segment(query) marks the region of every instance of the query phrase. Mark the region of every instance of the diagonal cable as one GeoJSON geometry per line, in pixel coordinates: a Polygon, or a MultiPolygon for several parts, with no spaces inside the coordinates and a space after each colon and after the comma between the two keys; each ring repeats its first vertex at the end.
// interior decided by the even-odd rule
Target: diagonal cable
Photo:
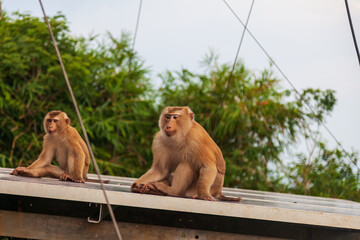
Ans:
{"type": "MultiPolygon", "coordinates": [[[[280,68],[269,54],[263,47],[250,31],[240,18],[226,1],[227,0],[223,0],[223,1],[229,9],[244,27],[248,33],[262,50],[266,55],[271,62],[278,70],[284,78],[289,84],[300,98],[304,101],[306,105],[315,116],[315,112],[310,105],[305,99],[303,99],[300,93],[297,89],[280,68]]],[[[323,121],[319,120],[318,119],[319,122],[325,129],[330,135],[333,139],[348,157],[358,170],[360,173],[360,169],[356,162],[345,149],[340,142],[330,130],[323,121]]]]}
{"type": "Polygon", "coordinates": [[[359,66],[360,64],[360,56],[359,49],[358,47],[356,38],[355,33],[352,22],[352,20],[349,7],[348,2],[349,1],[345,0],[345,3],[348,17],[349,23],[351,30],[354,43],[357,55],[358,60],[359,62],[359,66]]]}
{"type": "Polygon", "coordinates": [[[41,0],[39,0],[40,5],[49,31],[51,36],[52,41],[57,55],[60,63],[65,80],[71,96],[80,123],[85,139],[88,148],[91,156],[91,159],[94,165],[98,178],[100,182],[103,193],[108,207],[109,213],[113,222],[116,233],[119,240],[122,240],[122,238],[112,209],[108,199],[100,173],[97,163],[96,163],[94,155],[86,132],[78,106],[69,80],[67,74],[65,67],[63,63],[61,55],[59,50],[53,33],[47,17],[41,0]]]}
{"type": "Polygon", "coordinates": [[[141,13],[143,0],[140,0],[139,8],[138,13],[136,25],[135,30],[133,42],[132,46],[132,50],[134,50],[136,41],[137,34],[138,32],[138,28],[139,26],[141,13]]]}
{"type": "MultiPolygon", "coordinates": [[[[133,54],[135,47],[136,39],[138,31],[140,20],[141,13],[143,0],[140,0],[138,12],[137,19],[132,46],[131,51],[129,57],[129,61],[127,74],[125,79],[124,80],[124,89],[123,98],[124,98],[121,104],[121,109],[123,109],[125,104],[125,100],[127,92],[127,84],[130,79],[130,74],[133,58],[133,54]]],[[[120,131],[120,126],[122,119],[123,111],[121,111],[119,117],[116,138],[116,142],[118,142],[120,131]]],[[[114,159],[116,153],[116,149],[114,146],[113,153],[113,157],[114,159]]]]}
{"type": "MultiPolygon", "coordinates": [[[[252,11],[255,0],[253,0],[250,8],[246,22],[242,33],[241,39],[239,43],[238,49],[236,55],[231,71],[228,79],[226,89],[223,96],[221,103],[221,106],[224,107],[224,101],[230,86],[233,75],[234,70],[236,66],[239,54],[242,44],[245,34],[247,27],[252,11]]],[[[225,0],[224,1],[226,4],[225,0]]]]}

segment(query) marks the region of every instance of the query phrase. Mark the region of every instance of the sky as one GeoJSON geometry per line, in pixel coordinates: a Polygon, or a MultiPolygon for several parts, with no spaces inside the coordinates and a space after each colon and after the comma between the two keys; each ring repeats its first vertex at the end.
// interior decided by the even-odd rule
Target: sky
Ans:
{"type": "MultiPolygon", "coordinates": [[[[326,121],[327,126],[346,150],[360,151],[360,87],[360,70],[346,12],[344,0],[255,0],[248,28],[297,89],[314,88],[335,90],[338,101],[332,114],[326,121]]],[[[156,86],[162,84],[156,75],[167,70],[179,70],[183,67],[197,73],[203,72],[200,62],[210,48],[220,55],[219,63],[233,63],[243,30],[241,25],[222,0],[143,0],[135,49],[152,72],[152,83],[156,86]]],[[[104,0],[100,1],[90,0],[42,0],[47,15],[52,16],[59,12],[66,16],[73,36],[88,36],[94,33],[104,37],[108,31],[118,38],[123,31],[134,35],[140,0],[104,0]]],[[[249,34],[245,34],[239,56],[246,66],[257,74],[269,67],[269,60],[249,34]]],[[[3,0],[3,9],[9,13],[15,11],[26,12],[36,16],[43,17],[38,0],[3,0]]],[[[245,23],[248,15],[252,0],[227,0],[227,2],[245,23]]],[[[360,48],[360,0],[348,0],[358,44],[360,48]]],[[[323,128],[323,136],[331,147],[336,146],[335,142],[323,128]]],[[[283,88],[290,89],[291,87],[276,69],[274,75],[281,79],[283,88]]]]}

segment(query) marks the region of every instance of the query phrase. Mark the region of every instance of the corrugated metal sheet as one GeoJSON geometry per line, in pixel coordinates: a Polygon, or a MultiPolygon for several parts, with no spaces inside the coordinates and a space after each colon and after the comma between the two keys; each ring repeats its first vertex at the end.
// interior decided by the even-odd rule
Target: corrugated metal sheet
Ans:
{"type": "MultiPolygon", "coordinates": [[[[130,186],[134,180],[133,178],[117,177],[104,175],[103,180],[109,180],[109,184],[105,184],[109,200],[112,205],[183,212],[239,218],[252,219],[318,226],[330,227],[360,230],[360,203],[345,200],[268,192],[240,189],[224,188],[224,194],[231,196],[242,196],[242,203],[224,202],[212,202],[192,199],[131,193],[130,186]]],[[[96,203],[105,203],[104,197],[99,184],[95,183],[87,183],[83,184],[68,182],[62,182],[56,179],[48,178],[41,178],[41,179],[8,175],[13,169],[0,168],[0,193],[4,194],[35,197],[96,203]]],[[[89,174],[89,179],[96,179],[95,175],[89,174]]]]}

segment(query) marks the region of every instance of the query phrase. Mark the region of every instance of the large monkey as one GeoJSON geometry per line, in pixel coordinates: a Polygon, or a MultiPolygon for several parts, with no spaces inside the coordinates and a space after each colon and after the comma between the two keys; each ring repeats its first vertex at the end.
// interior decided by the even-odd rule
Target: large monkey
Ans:
{"type": "Polygon", "coordinates": [[[89,153],[85,143],[76,129],[70,126],[70,119],[65,112],[59,111],[50,111],[45,117],[43,123],[46,134],[44,137],[43,149],[37,160],[27,167],[18,167],[10,174],[33,177],[44,177],[46,176],[58,178],[63,181],[70,180],[74,182],[79,182],[84,183],[88,172],[90,161],[89,153]],[[60,167],[51,164],[51,161],[55,155],[60,167]]]}
{"type": "Polygon", "coordinates": [[[152,146],[153,154],[153,163],[151,168],[142,176],[132,184],[131,189],[134,192],[166,195],[192,198],[215,201],[216,199],[230,201],[240,201],[242,198],[227,197],[222,194],[222,190],[225,171],[225,163],[222,153],[220,149],[204,129],[203,127],[194,120],[194,114],[189,107],[166,107],[161,114],[159,121],[159,125],[160,131],[155,135],[152,146]]]}

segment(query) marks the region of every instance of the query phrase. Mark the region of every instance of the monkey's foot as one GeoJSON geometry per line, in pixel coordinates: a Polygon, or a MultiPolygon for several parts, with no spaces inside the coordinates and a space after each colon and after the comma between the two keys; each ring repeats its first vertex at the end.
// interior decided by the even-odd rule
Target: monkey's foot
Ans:
{"type": "Polygon", "coordinates": [[[26,168],[24,167],[17,167],[17,168],[13,170],[10,174],[11,175],[20,175],[20,172],[24,170],[26,168]]]}
{"type": "Polygon", "coordinates": [[[213,197],[209,195],[196,195],[191,198],[196,199],[198,199],[210,201],[215,201],[217,200],[213,197]]]}
{"type": "Polygon", "coordinates": [[[64,173],[60,175],[59,180],[62,181],[70,181],[78,183],[84,183],[86,182],[82,179],[72,177],[68,174],[64,173]]]}
{"type": "Polygon", "coordinates": [[[82,179],[78,179],[72,178],[72,181],[78,183],[84,183],[86,182],[82,179]]]}
{"type": "Polygon", "coordinates": [[[31,177],[40,177],[40,175],[33,171],[32,171],[25,167],[16,167],[18,168],[14,169],[12,173],[9,174],[14,175],[15,175],[31,177]]]}

